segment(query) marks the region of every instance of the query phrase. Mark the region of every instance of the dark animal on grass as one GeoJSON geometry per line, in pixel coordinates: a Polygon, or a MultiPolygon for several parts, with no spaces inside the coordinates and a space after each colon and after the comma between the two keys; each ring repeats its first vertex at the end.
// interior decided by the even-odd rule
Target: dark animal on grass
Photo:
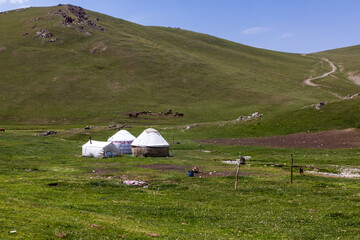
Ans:
{"type": "Polygon", "coordinates": [[[177,117],[183,117],[184,115],[185,114],[181,113],[176,112],[174,116],[177,117]]]}
{"type": "Polygon", "coordinates": [[[173,110],[169,109],[168,110],[165,114],[166,116],[171,115],[172,115],[172,111],[173,110]]]}
{"type": "Polygon", "coordinates": [[[136,118],[141,114],[138,112],[134,113],[130,113],[126,114],[130,117],[128,118],[136,118]]]}
{"type": "Polygon", "coordinates": [[[147,115],[149,113],[147,111],[143,111],[139,113],[142,115],[147,115]]]}
{"type": "Polygon", "coordinates": [[[83,129],[85,130],[89,130],[92,129],[92,126],[87,126],[83,129]]]}
{"type": "Polygon", "coordinates": [[[300,175],[304,175],[304,171],[301,165],[299,168],[299,171],[300,175]]]}
{"type": "Polygon", "coordinates": [[[0,128],[0,132],[5,132],[5,129],[4,128],[0,128]]]}

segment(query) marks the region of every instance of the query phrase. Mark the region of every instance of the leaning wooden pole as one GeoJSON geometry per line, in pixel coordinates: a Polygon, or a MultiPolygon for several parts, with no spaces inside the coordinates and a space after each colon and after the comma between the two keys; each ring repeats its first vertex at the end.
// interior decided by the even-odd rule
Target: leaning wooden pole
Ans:
{"type": "Polygon", "coordinates": [[[241,154],[240,156],[240,160],[239,158],[238,165],[236,175],[235,190],[237,190],[238,180],[240,166],[241,158],[241,154]]]}
{"type": "Polygon", "coordinates": [[[291,153],[291,183],[293,183],[293,153],[291,153]]]}

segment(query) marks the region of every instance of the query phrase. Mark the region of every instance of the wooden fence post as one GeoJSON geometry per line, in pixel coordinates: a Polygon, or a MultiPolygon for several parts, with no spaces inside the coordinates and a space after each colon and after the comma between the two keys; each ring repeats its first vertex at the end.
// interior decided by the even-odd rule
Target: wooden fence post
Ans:
{"type": "Polygon", "coordinates": [[[293,153],[291,153],[291,183],[293,183],[293,153]]]}
{"type": "Polygon", "coordinates": [[[240,156],[240,160],[239,158],[238,165],[236,175],[235,190],[237,190],[238,181],[239,169],[240,169],[241,155],[240,156]]]}

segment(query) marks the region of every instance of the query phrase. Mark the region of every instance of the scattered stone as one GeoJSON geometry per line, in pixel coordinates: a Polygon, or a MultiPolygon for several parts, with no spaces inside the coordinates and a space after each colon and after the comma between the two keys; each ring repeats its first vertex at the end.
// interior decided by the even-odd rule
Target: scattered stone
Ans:
{"type": "Polygon", "coordinates": [[[10,12],[6,11],[3,11],[5,12],[0,12],[0,16],[2,14],[8,14],[10,12]]]}
{"type": "Polygon", "coordinates": [[[127,180],[122,182],[124,183],[122,184],[133,186],[139,186],[144,187],[148,185],[146,182],[134,180],[127,180]]]}
{"type": "Polygon", "coordinates": [[[0,52],[6,50],[6,47],[0,47],[0,52]]]}
{"type": "Polygon", "coordinates": [[[344,166],[339,169],[339,171],[341,172],[337,173],[319,172],[317,168],[313,169],[313,171],[304,171],[307,173],[315,174],[319,174],[325,176],[331,177],[350,178],[360,178],[360,169],[352,167],[348,167],[344,166]]]}
{"type": "Polygon", "coordinates": [[[54,35],[53,34],[49,32],[44,32],[46,33],[42,33],[40,36],[43,38],[50,38],[54,35]]]}
{"type": "Polygon", "coordinates": [[[98,52],[101,53],[106,51],[107,50],[107,46],[105,46],[101,48],[95,47],[91,49],[90,48],[90,53],[93,54],[98,52]]]}
{"type": "Polygon", "coordinates": [[[50,39],[50,42],[56,42],[58,40],[56,39],[58,38],[54,37],[50,39]]]}
{"type": "Polygon", "coordinates": [[[356,97],[360,97],[360,93],[357,93],[352,95],[350,94],[347,96],[343,98],[345,99],[351,99],[356,97]]]}
{"type": "Polygon", "coordinates": [[[194,128],[199,126],[199,124],[193,124],[191,125],[187,125],[185,128],[185,130],[190,130],[188,129],[194,128]]]}
{"type": "Polygon", "coordinates": [[[321,102],[317,104],[312,105],[314,106],[316,110],[320,110],[321,109],[326,105],[329,103],[326,101],[325,102],[321,102]]]}
{"type": "Polygon", "coordinates": [[[255,112],[247,116],[241,116],[235,120],[238,121],[248,121],[253,119],[257,119],[258,118],[263,117],[263,114],[259,114],[258,112],[255,112]]]}
{"type": "Polygon", "coordinates": [[[48,136],[52,135],[57,134],[57,132],[52,130],[51,131],[47,131],[39,134],[41,136],[48,136]]]}
{"type": "Polygon", "coordinates": [[[45,29],[41,29],[37,31],[36,34],[37,36],[45,39],[50,38],[54,37],[52,36],[54,35],[50,32],[46,32],[48,31],[45,29]]]}
{"type": "Polygon", "coordinates": [[[26,36],[30,34],[27,32],[23,34],[22,35],[22,36],[26,36]]]}
{"type": "Polygon", "coordinates": [[[16,12],[21,12],[25,10],[25,8],[19,8],[21,9],[17,9],[16,12]]]}
{"type": "Polygon", "coordinates": [[[38,36],[44,33],[45,33],[46,30],[44,29],[40,29],[40,30],[36,32],[37,37],[38,36]]]}
{"type": "Polygon", "coordinates": [[[130,126],[125,125],[121,124],[117,125],[116,124],[112,124],[108,126],[108,130],[120,130],[124,128],[130,128],[130,126]]]}
{"type": "Polygon", "coordinates": [[[239,162],[240,160],[240,164],[245,165],[245,161],[250,159],[253,157],[249,156],[244,156],[240,159],[238,159],[231,161],[233,160],[221,161],[224,163],[237,165],[239,162]]]}
{"type": "Polygon", "coordinates": [[[82,32],[86,32],[85,28],[82,26],[77,26],[76,29],[77,31],[82,32]]]}
{"type": "Polygon", "coordinates": [[[32,20],[28,21],[29,23],[38,21],[44,18],[36,18],[34,19],[30,19],[32,20]]]}
{"type": "Polygon", "coordinates": [[[96,24],[92,21],[89,19],[86,21],[86,24],[87,26],[92,28],[95,29],[99,30],[100,31],[104,31],[104,28],[96,24]]]}
{"type": "Polygon", "coordinates": [[[62,9],[55,9],[51,11],[50,10],[49,14],[58,15],[63,15],[64,13],[62,9]]]}

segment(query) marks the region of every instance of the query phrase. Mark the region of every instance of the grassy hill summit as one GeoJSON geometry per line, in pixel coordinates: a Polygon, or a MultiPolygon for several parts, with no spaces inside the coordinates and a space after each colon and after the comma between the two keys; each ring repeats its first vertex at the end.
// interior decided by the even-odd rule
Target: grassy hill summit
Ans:
{"type": "MultiPolygon", "coordinates": [[[[322,61],[319,55],[305,55],[278,52],[255,48],[210,36],[176,28],[143,26],[70,5],[61,5],[54,7],[30,8],[11,11],[0,14],[0,104],[1,108],[0,121],[4,123],[35,123],[39,124],[116,121],[125,118],[126,112],[139,111],[164,112],[169,108],[185,114],[186,119],[193,122],[200,121],[204,122],[235,119],[240,115],[246,115],[256,111],[267,114],[278,114],[325,100],[336,100],[335,96],[324,90],[304,85],[303,80],[312,75],[320,75],[329,70],[330,66],[322,61]]],[[[360,89],[350,82],[343,83],[347,76],[340,71],[335,80],[331,79],[331,84],[336,85],[340,94],[354,93],[360,89]]]]}

